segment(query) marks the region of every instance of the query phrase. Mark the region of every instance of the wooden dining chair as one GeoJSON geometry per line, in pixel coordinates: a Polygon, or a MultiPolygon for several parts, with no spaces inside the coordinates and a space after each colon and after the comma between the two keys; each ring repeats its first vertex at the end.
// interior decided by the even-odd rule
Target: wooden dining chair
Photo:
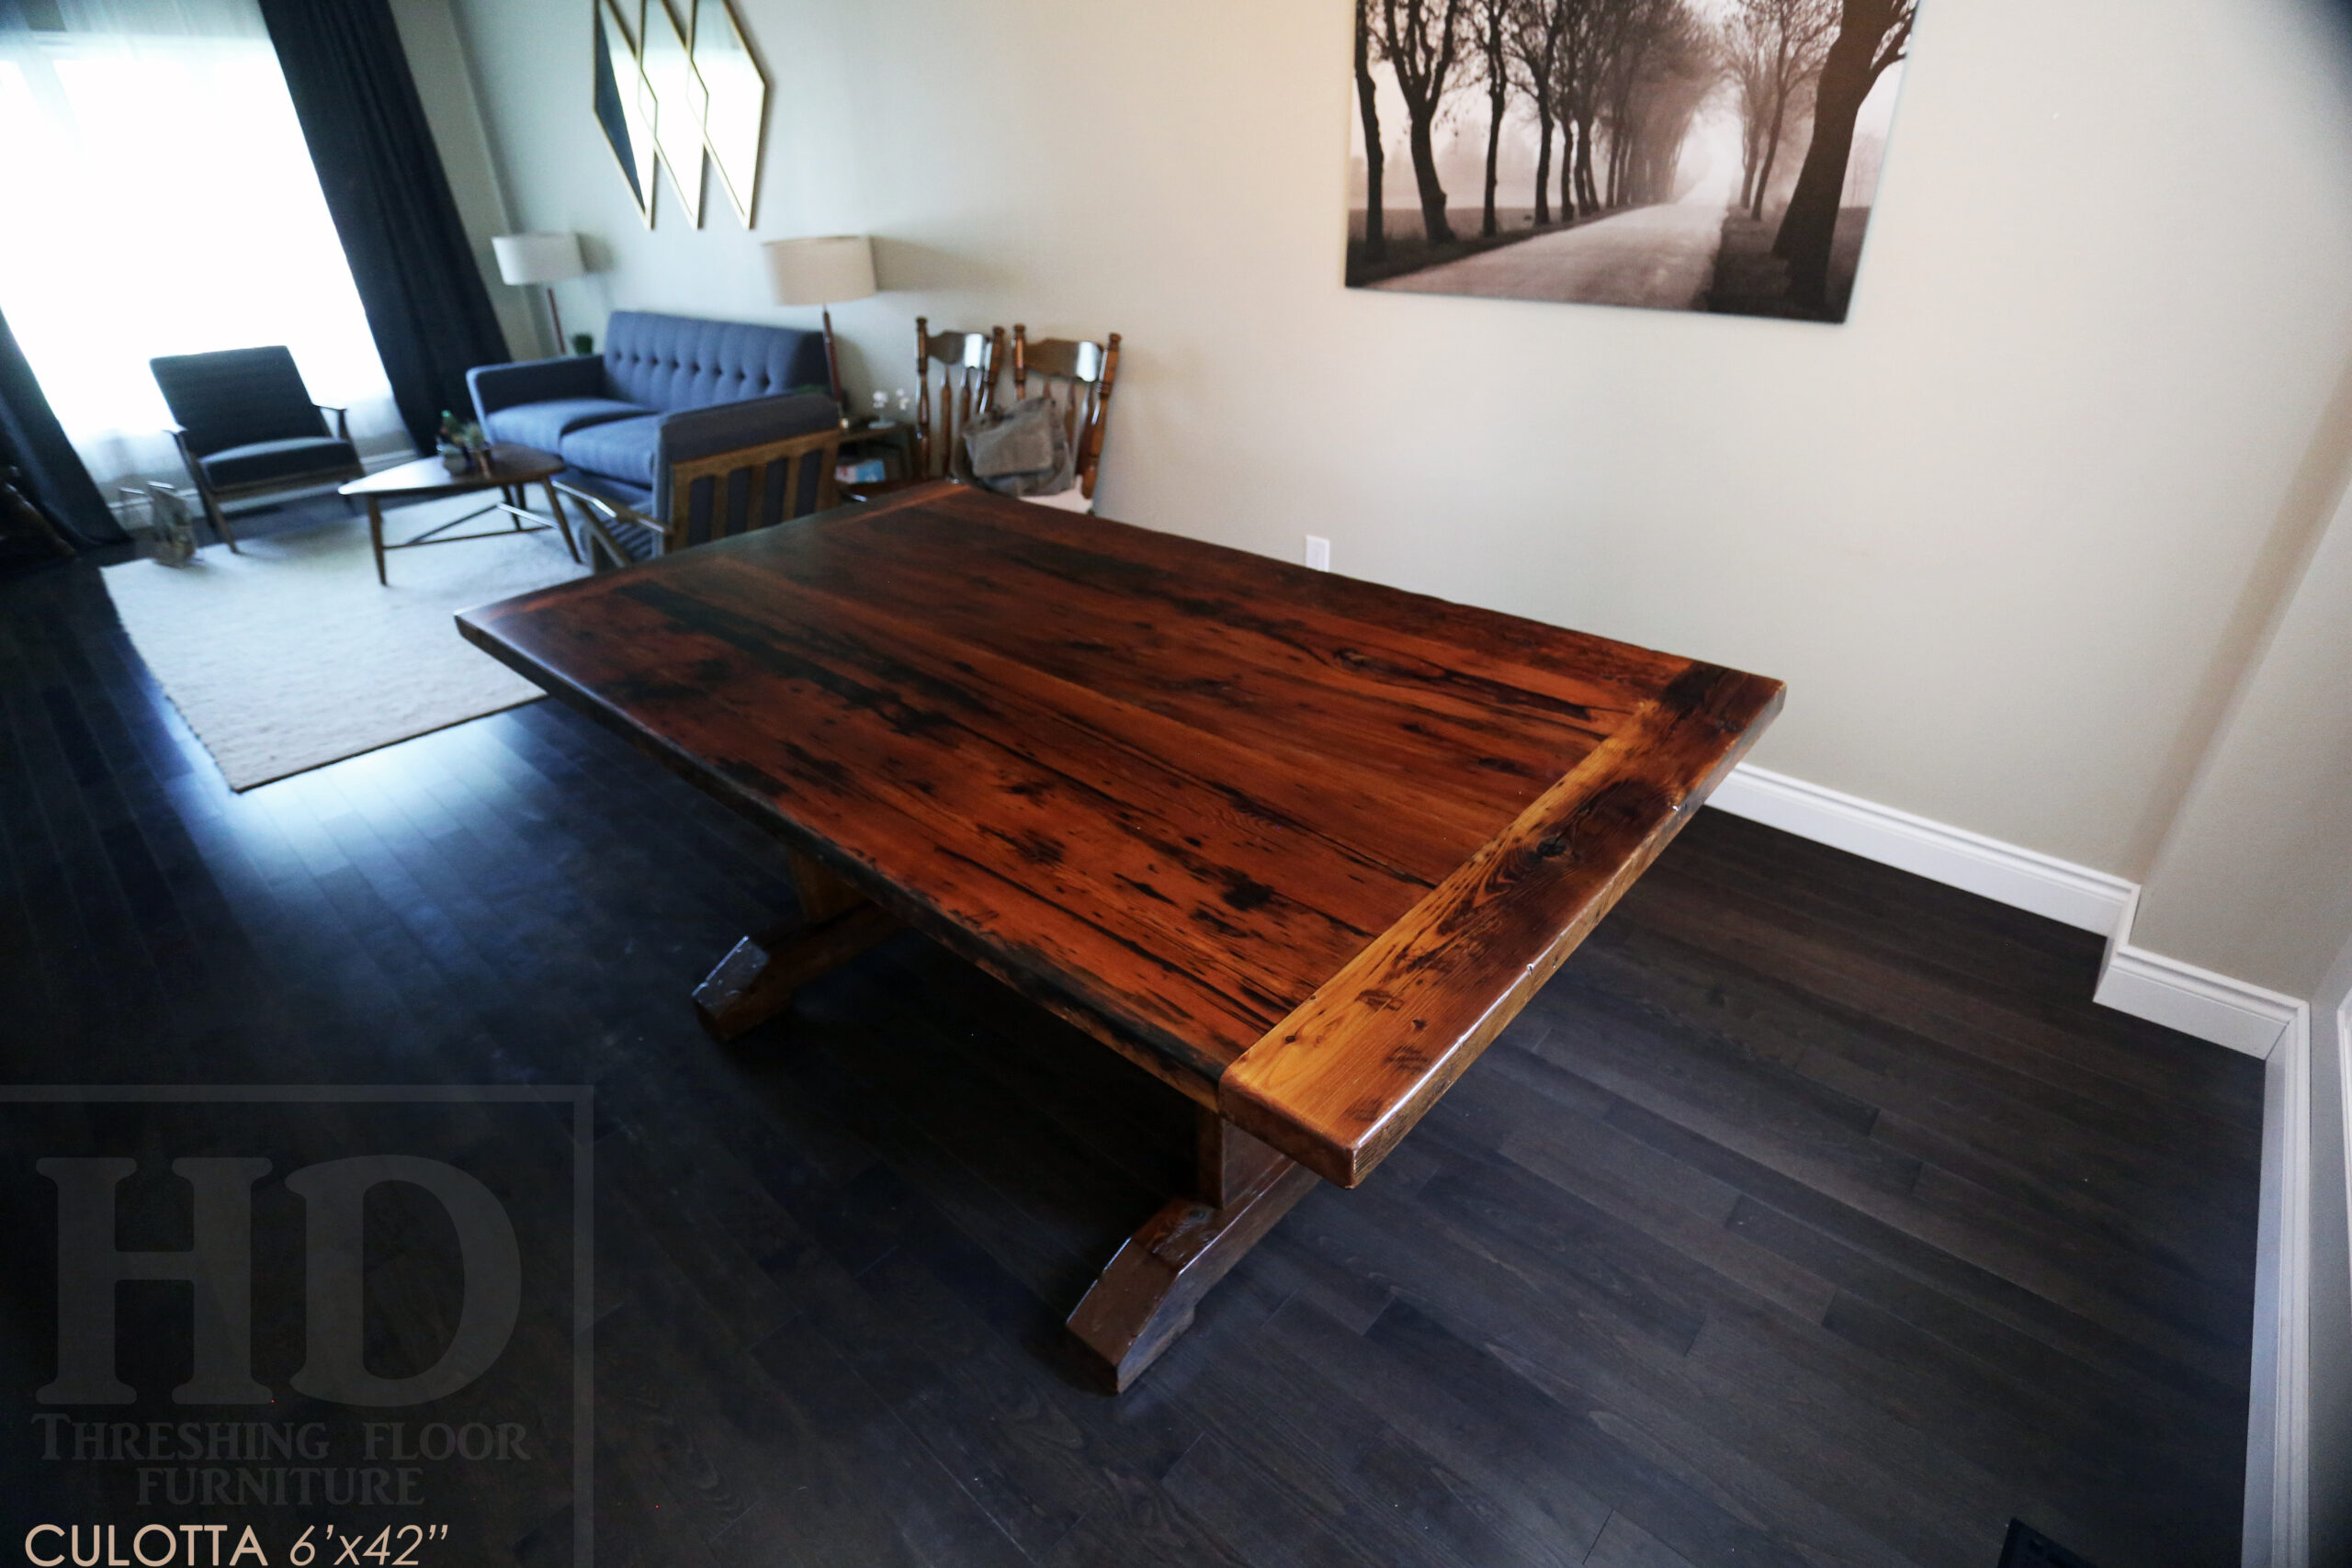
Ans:
{"type": "Polygon", "coordinates": [[[1077,478],[1074,488],[1090,508],[1094,494],[1110,403],[1114,388],[1121,350],[1121,334],[1110,333],[1104,343],[1055,338],[1027,340],[1024,325],[1016,323],[1012,333],[1013,400],[1016,403],[1032,395],[1027,385],[1033,376],[1040,380],[1039,395],[1046,397],[1061,414],[1073,455],[1077,478]]]}
{"type": "Polygon", "coordinates": [[[917,317],[917,400],[914,423],[913,479],[920,480],[946,477],[953,465],[956,441],[968,423],[992,406],[1006,340],[1002,327],[992,328],[986,333],[954,331],[932,333],[925,318],[917,317]],[[933,365],[938,368],[938,396],[934,406],[932,383],[933,365]]]}

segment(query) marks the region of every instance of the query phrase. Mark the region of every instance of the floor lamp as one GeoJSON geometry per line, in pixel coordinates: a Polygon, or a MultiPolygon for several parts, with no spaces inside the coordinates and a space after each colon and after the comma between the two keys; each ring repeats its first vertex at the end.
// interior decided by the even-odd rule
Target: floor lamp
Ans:
{"type": "Polygon", "coordinates": [[[847,404],[840,373],[830,304],[869,298],[877,292],[870,240],[862,234],[783,240],[763,244],[775,301],[786,306],[824,306],[822,320],[831,394],[846,423],[847,404]]]}
{"type": "Polygon", "coordinates": [[[577,234],[566,232],[537,232],[493,237],[492,246],[503,283],[517,286],[544,286],[560,355],[571,347],[566,340],[552,284],[582,276],[585,270],[577,234]]]}

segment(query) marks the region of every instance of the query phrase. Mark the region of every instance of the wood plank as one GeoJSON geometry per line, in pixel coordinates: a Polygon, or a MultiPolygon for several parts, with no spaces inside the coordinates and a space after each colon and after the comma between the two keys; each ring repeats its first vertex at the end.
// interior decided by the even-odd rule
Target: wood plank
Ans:
{"type": "Polygon", "coordinates": [[[1219,1083],[1219,1106],[1229,1118],[1340,1186],[1356,1186],[1555,972],[1757,738],[1782,701],[1780,683],[1710,666],[1692,666],[1631,722],[1536,801],[1521,817],[1246,1053],[1219,1083]]]}
{"type": "Polygon", "coordinates": [[[1065,681],[1090,685],[1264,750],[1308,757],[1368,773],[1411,766],[1422,788],[1506,814],[1542,790],[1576,756],[1605,738],[1638,705],[1638,695],[1585,687],[1571,700],[1471,677],[1436,660],[1376,659],[1333,634],[1317,637],[1263,592],[1218,600],[1171,575],[1145,575],[1103,552],[1038,541],[1026,533],[903,512],[875,536],[845,532],[821,543],[804,539],[789,568],[795,580],[830,592],[854,594],[885,570],[906,611],[963,640],[1065,681]],[[1051,617],[1005,616],[1002,604],[1052,604],[1051,617]]]}
{"type": "Polygon", "coordinates": [[[1779,700],[1776,684],[1720,671],[1723,692],[1702,693],[1682,660],[1408,597],[1351,592],[1344,615],[1258,564],[1107,525],[1078,537],[1030,507],[941,491],[670,557],[650,569],[512,600],[460,618],[466,634],[824,862],[865,893],[1202,1100],[1245,1052],[1261,1054],[1227,1111],[1249,1125],[1292,1121],[1286,1152],[1359,1180],[1575,942],[1623,887],[1602,863],[1636,874],[1779,700]],[[1265,1042],[1387,942],[1412,966],[1415,919],[1424,942],[1465,929],[1458,974],[1497,964],[1505,997],[1453,996],[1464,1019],[1428,1072],[1407,1072],[1361,1157],[1337,1158],[1324,1105],[1299,1120],[1257,1076],[1295,1077],[1265,1042]],[[1569,871],[1581,890],[1498,898],[1479,885],[1491,874],[1550,888],[1569,871]],[[1220,578],[1205,595],[1163,561],[1170,548],[1220,578]],[[1306,831],[1237,804],[1283,794],[1306,831]],[[1307,783],[1368,805],[1330,812],[1295,793],[1307,783]],[[1422,889],[1442,872],[1453,908],[1422,889]],[[1428,629],[1459,636],[1458,660],[1428,629]],[[1473,930],[1533,917],[1529,931],[1473,930]]]}

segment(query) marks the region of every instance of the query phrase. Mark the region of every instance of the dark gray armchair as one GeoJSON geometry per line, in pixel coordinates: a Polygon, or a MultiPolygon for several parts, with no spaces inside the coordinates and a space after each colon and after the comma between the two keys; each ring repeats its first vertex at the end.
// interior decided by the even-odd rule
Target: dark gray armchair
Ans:
{"type": "Polygon", "coordinates": [[[288,347],[276,346],[151,358],[151,370],[175,421],[171,429],[214,529],[233,551],[238,547],[222,503],[360,478],[366,473],[349,434],[345,410],[312,401],[288,347]],[[324,416],[335,416],[332,432],[324,416]]]}

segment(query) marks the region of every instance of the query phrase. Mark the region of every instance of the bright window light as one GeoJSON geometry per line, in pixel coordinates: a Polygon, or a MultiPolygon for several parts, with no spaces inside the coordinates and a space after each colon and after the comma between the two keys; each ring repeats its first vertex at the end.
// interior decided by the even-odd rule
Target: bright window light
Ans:
{"type": "Polygon", "coordinates": [[[278,65],[252,1],[219,6],[226,36],[85,32],[0,34],[0,146],[8,149],[5,186],[12,235],[0,248],[0,303],[56,414],[102,484],[131,472],[166,473],[175,467],[160,428],[170,419],[146,363],[154,355],[287,344],[317,400],[351,406],[355,436],[388,436],[401,428],[382,368],[278,65]]]}

